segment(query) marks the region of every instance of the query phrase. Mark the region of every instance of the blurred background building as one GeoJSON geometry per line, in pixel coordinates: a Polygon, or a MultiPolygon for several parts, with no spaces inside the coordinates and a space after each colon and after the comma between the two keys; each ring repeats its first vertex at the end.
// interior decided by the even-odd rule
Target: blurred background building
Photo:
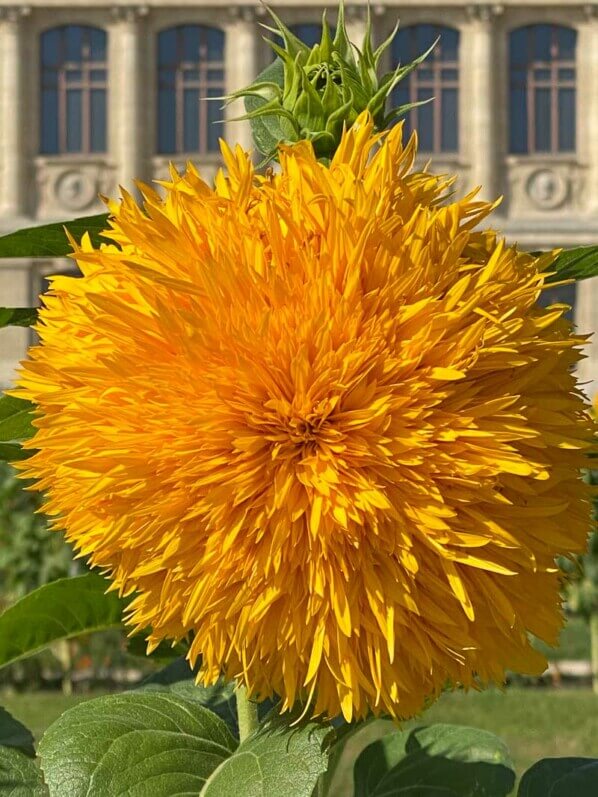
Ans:
{"type": "MultiPolygon", "coordinates": [[[[205,178],[212,178],[219,163],[218,136],[251,146],[248,124],[230,121],[243,109],[208,101],[249,83],[273,57],[263,39],[266,10],[251,1],[232,6],[219,0],[153,0],[141,5],[93,0],[35,0],[22,4],[0,2],[0,233],[33,224],[102,212],[98,194],[116,194],[119,184],[131,188],[134,179],[164,178],[170,160],[181,167],[189,159],[198,164],[205,178]]],[[[372,6],[375,38],[380,43],[400,18],[401,30],[388,54],[386,69],[414,58],[440,36],[440,42],[428,60],[397,89],[397,102],[436,98],[410,114],[408,126],[419,130],[421,161],[431,160],[435,171],[457,173],[459,193],[482,184],[484,198],[504,197],[494,222],[513,241],[531,249],[598,243],[598,4],[565,0],[510,0],[470,3],[453,0],[406,0],[372,6]]],[[[48,274],[71,269],[69,261],[0,261],[0,305],[24,306],[36,301],[48,274]]],[[[580,331],[598,330],[598,280],[556,290],[572,307],[580,331]]],[[[301,4],[273,0],[272,4],[301,38],[311,43],[319,39],[322,5],[306,0],[301,4]]],[[[0,340],[0,386],[7,386],[30,338],[28,329],[5,329],[0,340]]],[[[590,395],[598,388],[598,347],[590,348],[580,370],[590,395]]],[[[349,4],[347,10],[349,35],[359,45],[365,28],[365,5],[349,4]]],[[[334,24],[333,5],[328,18],[334,24]]]]}

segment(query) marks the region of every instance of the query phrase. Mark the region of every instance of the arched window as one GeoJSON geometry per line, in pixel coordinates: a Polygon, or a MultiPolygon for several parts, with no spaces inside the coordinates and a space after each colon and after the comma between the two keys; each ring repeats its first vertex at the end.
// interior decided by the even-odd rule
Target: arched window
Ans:
{"type": "Polygon", "coordinates": [[[224,33],[220,29],[198,25],[183,25],[161,31],[158,36],[158,57],[157,150],[162,154],[218,152],[218,138],[223,136],[221,101],[214,99],[225,95],[224,46],[224,33]]]}
{"type": "MultiPolygon", "coordinates": [[[[319,23],[301,23],[289,26],[292,33],[310,48],[321,42],[322,32],[322,25],[319,23]]],[[[330,30],[331,37],[334,38],[336,30],[333,26],[330,30]]]]}
{"type": "Polygon", "coordinates": [[[448,27],[429,24],[419,24],[400,29],[392,44],[391,53],[394,67],[400,63],[405,65],[429,49],[439,37],[439,42],[423,63],[407,77],[402,80],[392,94],[392,107],[426,100],[430,101],[410,111],[405,120],[405,135],[409,136],[413,130],[417,130],[420,151],[432,153],[457,153],[459,146],[459,114],[458,110],[459,88],[459,31],[448,27]]]}
{"type": "Polygon", "coordinates": [[[107,64],[106,56],[107,35],[102,29],[77,25],[68,25],[49,29],[42,33],[40,43],[41,85],[40,100],[40,151],[44,154],[87,153],[102,153],[107,151],[106,126],[107,64]]]}
{"type": "Polygon", "coordinates": [[[509,70],[510,104],[509,125],[510,151],[516,154],[574,152],[576,147],[576,31],[566,27],[548,24],[539,24],[519,28],[511,32],[509,39],[509,70]]]}

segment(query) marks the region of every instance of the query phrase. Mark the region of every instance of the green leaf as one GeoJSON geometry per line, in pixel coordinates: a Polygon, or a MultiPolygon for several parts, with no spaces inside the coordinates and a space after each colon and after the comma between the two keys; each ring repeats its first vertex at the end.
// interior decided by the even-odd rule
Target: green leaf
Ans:
{"type": "Polygon", "coordinates": [[[37,308],[16,308],[0,307],[0,328],[8,326],[16,326],[29,327],[36,323],[38,314],[37,308]]]}
{"type": "Polygon", "coordinates": [[[259,729],[240,744],[236,751],[214,771],[200,792],[200,797],[280,797],[311,797],[319,778],[326,770],[328,758],[327,742],[332,730],[330,725],[311,721],[295,724],[296,718],[286,715],[273,717],[261,725],[259,729]]]}
{"type": "Polygon", "coordinates": [[[598,246],[585,246],[561,252],[553,263],[548,267],[548,272],[556,272],[547,278],[547,284],[568,279],[582,280],[588,278],[598,276],[598,246]]]}
{"type": "Polygon", "coordinates": [[[35,428],[31,425],[34,418],[35,405],[28,401],[8,395],[2,395],[0,398],[0,441],[5,442],[12,442],[31,438],[35,433],[35,428]]]}
{"type": "Polygon", "coordinates": [[[389,797],[393,795],[413,795],[407,789],[421,789],[453,791],[459,797],[507,797],[516,781],[512,763],[505,744],[491,733],[473,728],[439,724],[390,734],[368,746],[358,758],[355,767],[355,797],[389,797]]]}
{"type": "Polygon", "coordinates": [[[0,443],[0,462],[13,462],[28,458],[33,452],[30,450],[26,450],[16,443],[0,443]]]}
{"type": "Polygon", "coordinates": [[[0,616],[0,667],[35,654],[57,640],[71,638],[79,635],[121,626],[123,604],[114,592],[106,594],[108,582],[99,575],[92,573],[81,576],[57,580],[36,589],[5,610],[0,616]]]}
{"type": "Polygon", "coordinates": [[[13,748],[30,757],[35,757],[34,741],[33,736],[27,728],[2,707],[0,707],[0,748],[4,748],[8,747],[13,748]]]}
{"type": "MultiPolygon", "coordinates": [[[[196,684],[194,674],[189,663],[185,658],[181,657],[164,668],[148,677],[135,691],[166,691],[198,703],[213,712],[225,722],[233,734],[238,738],[238,726],[234,683],[221,680],[216,684],[208,687],[196,684]]],[[[274,707],[274,703],[269,700],[263,700],[258,707],[258,714],[261,722],[274,707]]]]}
{"type": "Polygon", "coordinates": [[[598,793],[598,759],[572,771],[557,781],[552,787],[549,793],[549,797],[595,797],[598,793]]]}
{"type": "Polygon", "coordinates": [[[0,747],[0,797],[47,797],[49,793],[43,782],[42,774],[34,759],[13,748],[7,747],[0,747]]]}
{"type": "Polygon", "coordinates": [[[81,217],[71,220],[23,229],[0,237],[0,258],[35,257],[61,257],[69,255],[72,250],[64,228],[79,242],[85,232],[89,232],[93,245],[97,246],[108,239],[100,235],[107,227],[108,214],[101,214],[91,216],[81,217]]]}
{"type": "Polygon", "coordinates": [[[90,795],[126,795],[132,797],[168,797],[197,794],[213,771],[235,751],[236,742],[225,723],[205,708],[174,694],[130,692],[118,695],[111,695],[84,702],[65,712],[46,732],[39,745],[43,773],[52,797],[86,797],[90,795]]]}
{"type": "Polygon", "coordinates": [[[595,759],[576,757],[541,759],[525,772],[521,779],[518,791],[518,797],[569,797],[573,795],[577,797],[595,796],[598,792],[598,763],[595,759]],[[593,788],[589,791],[582,791],[583,778],[587,779],[590,775],[593,780],[593,788]],[[576,786],[572,786],[573,778],[578,778],[576,786]]]}

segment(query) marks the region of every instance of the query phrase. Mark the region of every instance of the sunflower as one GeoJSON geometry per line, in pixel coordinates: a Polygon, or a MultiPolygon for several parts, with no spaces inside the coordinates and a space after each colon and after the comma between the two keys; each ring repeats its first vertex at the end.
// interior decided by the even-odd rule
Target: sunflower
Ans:
{"type": "Polygon", "coordinates": [[[284,712],[300,701],[314,715],[362,718],[370,712],[404,718],[418,712],[448,684],[469,687],[504,679],[505,670],[540,672],[546,661],[529,645],[530,634],[554,644],[562,623],[556,555],[582,551],[588,531],[587,488],[578,475],[593,428],[573,372],[585,338],[573,334],[562,304],[543,309],[537,304],[552,256],[535,257],[508,246],[492,231],[477,231],[493,207],[469,195],[459,201],[447,194],[450,180],[413,169],[415,139],[403,146],[400,126],[376,135],[367,112],[345,134],[329,166],[319,163],[308,141],[280,147],[280,173],[255,174],[248,153],[221,145],[227,169],[209,187],[192,165],[163,184],[164,196],[143,185],[143,210],[127,194],[112,204],[108,242],[95,250],[86,238],[72,247],[83,277],[56,276],[44,301],[37,329],[40,340],[21,367],[17,393],[40,407],[32,456],[20,466],[47,496],[45,508],[80,554],[107,574],[121,594],[132,595],[127,617],[134,631],[150,627],[149,649],[163,640],[189,639],[189,659],[204,684],[233,678],[258,699],[279,694],[284,712]]]}

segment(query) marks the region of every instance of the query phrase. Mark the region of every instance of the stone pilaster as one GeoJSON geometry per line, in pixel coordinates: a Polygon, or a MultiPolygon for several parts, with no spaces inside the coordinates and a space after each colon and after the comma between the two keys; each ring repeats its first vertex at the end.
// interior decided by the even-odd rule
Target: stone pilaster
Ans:
{"type": "MultiPolygon", "coordinates": [[[[259,33],[254,11],[248,8],[237,8],[231,7],[225,26],[225,69],[227,94],[246,86],[254,80],[258,71],[258,51],[259,33]]],[[[249,123],[245,121],[231,121],[245,113],[242,99],[225,106],[225,137],[227,141],[241,144],[245,149],[254,149],[249,123]]]]}
{"type": "Polygon", "coordinates": [[[345,9],[345,18],[347,34],[350,42],[361,49],[366,30],[367,13],[365,8],[347,5],[345,9]]]}
{"type": "MultiPolygon", "coordinates": [[[[578,73],[577,77],[578,95],[577,99],[578,113],[578,148],[581,162],[587,167],[586,176],[585,195],[588,203],[587,212],[594,216],[598,210],[598,3],[586,5],[586,19],[578,28],[578,73]]],[[[576,293],[575,322],[578,330],[583,334],[598,331],[598,278],[593,278],[578,284],[576,293]]],[[[583,389],[591,399],[598,393],[598,343],[594,338],[585,348],[586,359],[578,365],[578,373],[582,382],[587,382],[583,389]]]]}
{"type": "Polygon", "coordinates": [[[110,128],[111,134],[110,150],[117,162],[118,182],[129,191],[135,192],[134,181],[147,178],[147,138],[148,122],[146,115],[149,98],[147,94],[153,82],[148,81],[143,56],[143,21],[148,12],[144,5],[112,8],[110,68],[110,93],[109,97],[111,122],[110,128]]]}
{"type": "Polygon", "coordinates": [[[27,127],[24,77],[25,61],[23,21],[30,11],[26,6],[13,6],[0,8],[0,107],[2,111],[0,118],[0,207],[2,214],[19,217],[25,214],[27,209],[27,159],[25,131],[27,127]]]}
{"type": "Polygon", "coordinates": [[[470,163],[470,186],[482,186],[481,199],[494,199],[501,193],[498,178],[499,141],[497,125],[497,58],[496,47],[497,37],[495,28],[497,17],[501,10],[500,6],[470,5],[468,9],[469,23],[462,31],[461,42],[462,62],[463,66],[460,72],[462,121],[460,129],[466,131],[466,155],[470,163]]]}

